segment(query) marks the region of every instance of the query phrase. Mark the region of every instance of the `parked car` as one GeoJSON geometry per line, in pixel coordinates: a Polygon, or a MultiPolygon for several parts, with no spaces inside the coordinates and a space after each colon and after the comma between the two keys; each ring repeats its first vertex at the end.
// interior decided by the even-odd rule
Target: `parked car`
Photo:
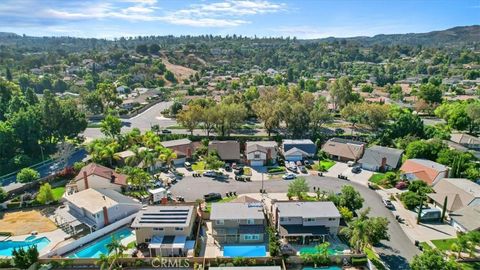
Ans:
{"type": "Polygon", "coordinates": [[[243,167],[238,167],[234,170],[234,174],[237,175],[242,175],[244,172],[243,167]]]}
{"type": "Polygon", "coordinates": [[[290,165],[286,167],[287,169],[288,170],[292,172],[295,172],[296,174],[297,170],[297,166],[293,165],[293,166],[290,165]]]}
{"type": "Polygon", "coordinates": [[[361,172],[361,167],[357,166],[356,166],[352,168],[351,171],[353,173],[357,174],[361,172]]]}
{"type": "Polygon", "coordinates": [[[285,180],[291,180],[296,178],[296,175],[292,173],[287,173],[285,174],[281,177],[285,180]]]}
{"type": "Polygon", "coordinates": [[[304,163],[305,166],[311,165],[310,164],[309,160],[305,160],[304,163]]]}
{"type": "Polygon", "coordinates": [[[184,165],[185,168],[189,170],[191,170],[192,166],[191,168],[191,163],[189,162],[185,162],[184,165]]]}
{"type": "Polygon", "coordinates": [[[296,161],[296,165],[298,166],[302,166],[302,164],[303,166],[302,161],[296,161]]]}
{"type": "Polygon", "coordinates": [[[224,166],[225,171],[229,172],[232,171],[232,168],[227,162],[224,166]]]}
{"type": "Polygon", "coordinates": [[[214,192],[206,194],[204,196],[204,200],[207,202],[219,200],[223,199],[222,198],[222,197],[220,193],[212,193],[214,192]]]}
{"type": "Polygon", "coordinates": [[[383,202],[386,208],[390,209],[394,209],[394,206],[390,200],[386,199],[384,199],[383,202]]]}
{"type": "Polygon", "coordinates": [[[348,161],[347,164],[348,167],[353,167],[355,164],[355,162],[353,161],[348,161]]]}
{"type": "Polygon", "coordinates": [[[160,132],[163,134],[171,134],[172,132],[173,131],[166,129],[164,129],[160,132]]]}
{"type": "Polygon", "coordinates": [[[212,170],[208,171],[205,171],[202,175],[206,177],[216,177],[217,173],[215,171],[211,171],[212,170]]]}
{"type": "Polygon", "coordinates": [[[305,174],[308,173],[307,169],[303,166],[299,166],[301,167],[298,167],[300,171],[301,172],[305,174]]]}

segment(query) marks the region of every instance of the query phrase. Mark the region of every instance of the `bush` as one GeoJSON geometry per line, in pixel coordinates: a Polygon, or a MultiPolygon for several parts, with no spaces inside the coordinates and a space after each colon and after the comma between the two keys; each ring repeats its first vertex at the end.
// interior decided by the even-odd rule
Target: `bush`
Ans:
{"type": "Polygon", "coordinates": [[[7,192],[5,192],[0,186],[0,203],[4,202],[7,198],[8,195],[7,192]]]}
{"type": "Polygon", "coordinates": [[[271,174],[276,173],[280,173],[285,172],[285,169],[281,167],[271,167],[273,168],[268,168],[268,171],[267,172],[271,174]]]}
{"type": "Polygon", "coordinates": [[[416,193],[411,191],[408,191],[400,195],[401,202],[402,201],[407,209],[412,210],[421,203],[422,200],[421,196],[416,193]]]}
{"type": "Polygon", "coordinates": [[[365,266],[367,263],[367,258],[365,257],[361,258],[352,258],[352,265],[357,266],[365,266]]]}
{"type": "Polygon", "coordinates": [[[39,179],[40,178],[40,174],[36,170],[29,168],[23,168],[17,175],[17,181],[21,183],[25,183],[32,182],[39,179]]]}

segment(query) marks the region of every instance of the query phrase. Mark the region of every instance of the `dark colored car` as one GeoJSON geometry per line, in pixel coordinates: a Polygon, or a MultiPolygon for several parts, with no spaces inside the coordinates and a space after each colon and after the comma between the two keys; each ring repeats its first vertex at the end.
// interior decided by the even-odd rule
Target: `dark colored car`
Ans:
{"type": "Polygon", "coordinates": [[[234,174],[237,175],[242,175],[244,172],[243,167],[238,167],[234,170],[234,174]]]}
{"type": "Polygon", "coordinates": [[[207,202],[219,200],[223,199],[222,198],[222,197],[220,193],[209,193],[204,195],[204,200],[207,202]]]}
{"type": "Polygon", "coordinates": [[[225,171],[229,172],[233,170],[232,169],[230,165],[226,163],[224,167],[225,171]]]}
{"type": "Polygon", "coordinates": [[[172,132],[172,131],[167,129],[163,129],[161,132],[163,133],[161,134],[171,134],[172,132]]]}
{"type": "Polygon", "coordinates": [[[361,167],[357,166],[353,167],[351,171],[353,171],[351,172],[357,174],[361,172],[361,167]]]}

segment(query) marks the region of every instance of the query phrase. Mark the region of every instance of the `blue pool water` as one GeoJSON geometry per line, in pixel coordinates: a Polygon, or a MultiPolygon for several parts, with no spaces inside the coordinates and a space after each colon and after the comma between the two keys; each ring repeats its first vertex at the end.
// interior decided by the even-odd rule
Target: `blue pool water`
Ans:
{"type": "Polygon", "coordinates": [[[12,240],[5,241],[1,241],[0,244],[0,256],[8,256],[8,257],[12,256],[12,253],[15,248],[25,248],[34,245],[36,245],[38,251],[40,251],[47,246],[50,242],[50,240],[46,237],[37,238],[33,239],[29,237],[23,241],[10,241],[12,240]]]}
{"type": "Polygon", "coordinates": [[[103,237],[99,239],[95,240],[95,242],[85,247],[84,247],[69,255],[68,254],[68,258],[99,258],[101,254],[108,254],[108,250],[106,245],[111,243],[114,238],[120,241],[123,239],[133,235],[133,230],[127,228],[123,228],[109,235],[103,237]]]}
{"type": "Polygon", "coordinates": [[[224,250],[223,255],[225,257],[262,257],[266,256],[266,250],[265,246],[224,246],[224,250]]]}

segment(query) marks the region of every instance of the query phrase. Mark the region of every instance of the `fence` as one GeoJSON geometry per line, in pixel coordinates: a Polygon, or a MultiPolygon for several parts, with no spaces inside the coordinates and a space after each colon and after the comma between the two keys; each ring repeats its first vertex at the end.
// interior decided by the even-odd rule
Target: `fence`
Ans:
{"type": "MultiPolygon", "coordinates": [[[[100,237],[104,236],[109,233],[132,222],[136,215],[137,214],[133,214],[129,216],[114,223],[100,229],[92,233],[78,239],[73,242],[67,244],[56,249],[52,250],[48,252],[42,257],[46,257],[59,256],[66,254],[95,240],[100,237]]],[[[78,258],[74,260],[79,260],[78,258]]]]}

